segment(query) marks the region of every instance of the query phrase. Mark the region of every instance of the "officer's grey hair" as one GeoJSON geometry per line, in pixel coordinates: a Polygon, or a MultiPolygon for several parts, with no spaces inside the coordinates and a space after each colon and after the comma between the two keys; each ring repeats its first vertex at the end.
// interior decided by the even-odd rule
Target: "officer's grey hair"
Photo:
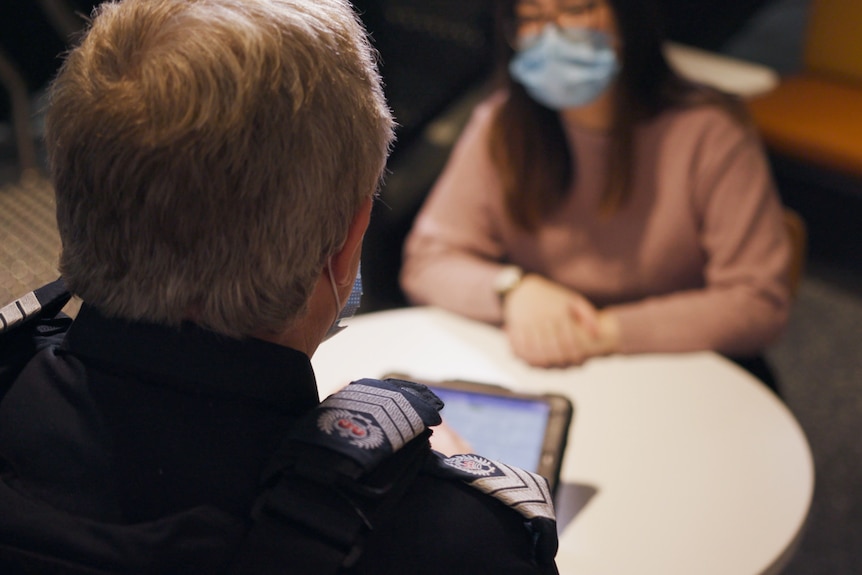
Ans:
{"type": "Polygon", "coordinates": [[[376,192],[393,136],[393,120],[382,93],[374,52],[358,19],[346,0],[129,0],[101,4],[79,46],[70,52],[51,89],[45,137],[57,199],[57,217],[63,248],[59,267],[72,291],[110,316],[174,325],[190,318],[218,332],[235,336],[283,328],[305,311],[310,293],[328,258],[343,244],[350,221],[363,201],[376,192]]]}

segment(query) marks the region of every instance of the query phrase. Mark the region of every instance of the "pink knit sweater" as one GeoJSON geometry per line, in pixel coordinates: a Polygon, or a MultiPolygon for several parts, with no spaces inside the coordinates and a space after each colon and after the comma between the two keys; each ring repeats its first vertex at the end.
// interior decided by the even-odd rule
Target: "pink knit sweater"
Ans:
{"type": "Polygon", "coordinates": [[[608,143],[607,134],[568,124],[567,133],[577,158],[577,179],[564,204],[535,234],[518,230],[505,213],[501,187],[487,149],[490,121],[501,98],[498,94],[477,107],[405,242],[401,285],[413,304],[433,304],[485,322],[501,323],[502,309],[491,284],[504,263],[511,262],[576,290],[600,308],[611,310],[620,318],[622,353],[669,352],[709,349],[736,356],[760,353],[780,332],[787,320],[790,299],[788,281],[790,249],[782,218],[782,208],[759,140],[716,107],[668,111],[641,128],[638,134],[632,201],[609,219],[597,215],[608,143]]]}

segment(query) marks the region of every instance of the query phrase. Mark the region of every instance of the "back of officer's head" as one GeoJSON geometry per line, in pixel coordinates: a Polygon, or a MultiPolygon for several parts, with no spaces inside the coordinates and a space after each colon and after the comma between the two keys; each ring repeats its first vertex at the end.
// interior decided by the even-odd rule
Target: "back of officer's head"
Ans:
{"type": "Polygon", "coordinates": [[[304,310],[308,296],[329,255],[341,245],[355,210],[376,190],[392,137],[392,120],[382,94],[375,59],[362,28],[346,0],[127,0],[101,5],[80,45],[70,53],[51,89],[46,139],[57,198],[57,219],[63,245],[60,268],[71,290],[109,315],[174,325],[189,317],[215,330],[232,336],[283,327],[304,310]]]}

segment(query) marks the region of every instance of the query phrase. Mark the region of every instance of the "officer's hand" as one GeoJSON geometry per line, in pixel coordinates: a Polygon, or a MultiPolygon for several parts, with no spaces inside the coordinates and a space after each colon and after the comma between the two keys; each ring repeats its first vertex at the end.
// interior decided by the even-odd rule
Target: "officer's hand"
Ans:
{"type": "Polygon", "coordinates": [[[430,439],[432,449],[449,456],[460,454],[472,453],[473,447],[450,426],[444,420],[441,424],[433,428],[433,433],[430,439]]]}

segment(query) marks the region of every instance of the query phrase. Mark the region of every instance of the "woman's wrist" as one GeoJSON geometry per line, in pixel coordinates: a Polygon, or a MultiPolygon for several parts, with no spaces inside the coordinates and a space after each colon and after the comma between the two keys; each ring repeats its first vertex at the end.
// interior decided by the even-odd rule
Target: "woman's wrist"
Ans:
{"type": "Polygon", "coordinates": [[[598,324],[599,330],[596,340],[598,348],[598,355],[610,355],[618,352],[620,348],[620,342],[621,336],[620,323],[616,315],[612,312],[606,311],[599,312],[598,324]]]}

